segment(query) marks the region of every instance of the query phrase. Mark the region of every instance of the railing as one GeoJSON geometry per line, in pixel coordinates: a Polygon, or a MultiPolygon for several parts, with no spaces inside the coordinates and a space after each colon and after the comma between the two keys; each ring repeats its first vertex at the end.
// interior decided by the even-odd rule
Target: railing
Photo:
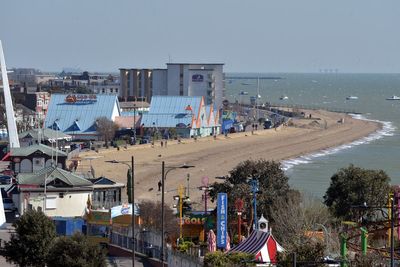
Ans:
{"type": "MultiPolygon", "coordinates": [[[[160,247],[146,241],[139,239],[134,238],[135,246],[135,251],[146,255],[152,258],[161,259],[161,251],[160,247]]],[[[127,249],[132,250],[132,246],[133,242],[131,237],[129,237],[115,233],[112,233],[111,236],[110,240],[110,244],[116,245],[116,246],[127,249]]]]}
{"type": "MultiPolygon", "coordinates": [[[[350,114],[348,113],[357,114],[361,114],[355,110],[342,108],[335,108],[323,106],[313,105],[290,104],[288,103],[282,104],[284,103],[270,103],[269,102],[268,107],[262,107],[258,106],[259,109],[279,108],[288,108],[297,109],[316,110],[326,110],[332,112],[343,113],[350,114]]],[[[254,106],[244,104],[246,105],[243,106],[253,107],[254,106]]]]}

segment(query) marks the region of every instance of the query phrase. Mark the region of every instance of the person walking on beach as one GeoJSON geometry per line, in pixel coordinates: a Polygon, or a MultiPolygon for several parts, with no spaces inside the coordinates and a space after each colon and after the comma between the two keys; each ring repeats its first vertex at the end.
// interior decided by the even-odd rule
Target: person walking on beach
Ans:
{"type": "Polygon", "coordinates": [[[164,143],[161,139],[161,147],[163,147],[164,143]]]}
{"type": "Polygon", "coordinates": [[[165,140],[165,148],[167,148],[167,140],[165,140]]]}
{"type": "Polygon", "coordinates": [[[158,184],[158,191],[161,191],[162,184],[160,179],[159,181],[158,184]]]}

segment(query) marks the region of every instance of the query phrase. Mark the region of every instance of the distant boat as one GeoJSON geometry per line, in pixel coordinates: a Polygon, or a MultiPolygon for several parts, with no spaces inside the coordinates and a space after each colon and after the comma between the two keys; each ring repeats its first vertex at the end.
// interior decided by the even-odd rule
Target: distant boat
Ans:
{"type": "Polygon", "coordinates": [[[241,83],[241,85],[252,85],[249,83],[241,83]]]}
{"type": "Polygon", "coordinates": [[[289,96],[283,95],[278,99],[283,100],[288,100],[289,98],[287,97],[289,96]]]}
{"type": "Polygon", "coordinates": [[[350,96],[346,97],[346,100],[358,100],[358,97],[356,96],[350,96]]]}
{"type": "Polygon", "coordinates": [[[386,98],[386,100],[400,100],[400,97],[395,95],[391,96],[393,97],[386,98]]]}
{"type": "Polygon", "coordinates": [[[239,95],[248,95],[248,92],[246,91],[240,91],[239,95]]]}

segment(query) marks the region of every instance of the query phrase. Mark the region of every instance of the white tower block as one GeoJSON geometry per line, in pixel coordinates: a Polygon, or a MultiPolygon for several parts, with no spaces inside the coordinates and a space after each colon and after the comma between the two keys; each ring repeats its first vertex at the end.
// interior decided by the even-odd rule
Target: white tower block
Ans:
{"type": "Polygon", "coordinates": [[[19,148],[20,146],[16,124],[10,89],[9,86],[7,71],[5,61],[2,45],[1,40],[0,41],[0,61],[3,87],[5,102],[7,121],[8,134],[9,138],[9,144],[10,148],[19,148]]]}

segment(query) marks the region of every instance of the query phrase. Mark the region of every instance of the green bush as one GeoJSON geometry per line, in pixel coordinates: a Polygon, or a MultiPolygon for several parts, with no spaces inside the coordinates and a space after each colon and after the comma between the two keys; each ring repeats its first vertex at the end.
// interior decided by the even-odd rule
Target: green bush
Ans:
{"type": "Polygon", "coordinates": [[[240,252],[236,252],[227,254],[227,253],[220,251],[215,251],[217,252],[207,253],[204,258],[204,266],[208,266],[209,267],[213,266],[217,267],[240,266],[255,266],[254,259],[254,255],[240,252]]]}
{"type": "Polygon", "coordinates": [[[194,246],[194,243],[190,241],[184,241],[178,245],[178,250],[181,252],[187,252],[189,249],[190,248],[194,246]]]}

